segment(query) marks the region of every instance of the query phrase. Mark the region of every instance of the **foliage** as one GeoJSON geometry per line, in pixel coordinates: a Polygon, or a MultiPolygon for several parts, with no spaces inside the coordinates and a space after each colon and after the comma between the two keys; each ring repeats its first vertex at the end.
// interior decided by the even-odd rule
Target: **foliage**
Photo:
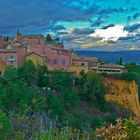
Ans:
{"type": "Polygon", "coordinates": [[[64,110],[64,105],[61,99],[55,96],[50,93],[49,94],[47,99],[47,103],[48,109],[50,109],[51,112],[50,112],[52,116],[58,116],[62,114],[64,110]]]}
{"type": "Polygon", "coordinates": [[[69,109],[77,105],[78,103],[79,105],[79,101],[80,101],[77,93],[74,89],[68,88],[70,89],[66,89],[61,92],[60,97],[62,100],[65,107],[65,109],[69,109]]]}
{"type": "Polygon", "coordinates": [[[5,140],[7,138],[11,131],[11,125],[8,119],[7,119],[5,115],[1,110],[0,113],[0,138],[1,140],[5,140]]]}
{"type": "Polygon", "coordinates": [[[72,75],[71,75],[68,73],[61,70],[55,70],[51,72],[50,84],[52,88],[53,88],[57,90],[64,90],[65,88],[72,87],[73,82],[73,78],[72,75]]]}
{"type": "Polygon", "coordinates": [[[35,75],[35,70],[36,72],[35,66],[31,60],[25,60],[23,64],[18,68],[19,76],[19,77],[29,84],[30,84],[34,81],[35,75]]]}
{"type": "Polygon", "coordinates": [[[122,57],[120,57],[119,65],[122,65],[123,61],[122,62],[122,57]]]}
{"type": "Polygon", "coordinates": [[[38,65],[36,68],[32,61],[26,61],[17,68],[11,66],[7,67],[5,73],[0,79],[0,106],[3,111],[0,115],[1,120],[7,124],[11,123],[12,133],[8,124],[6,129],[7,133],[3,132],[3,136],[6,137],[10,134],[9,139],[48,139],[48,135],[52,139],[58,137],[65,139],[70,139],[75,138],[78,140],[85,140],[87,137],[92,140],[94,136],[94,132],[96,128],[100,128],[103,124],[107,125],[114,122],[115,118],[120,116],[118,115],[121,110],[105,110],[107,104],[104,99],[106,89],[103,83],[102,79],[102,75],[91,72],[86,73],[83,71],[80,76],[75,76],[68,73],[62,70],[58,70],[48,71],[45,66],[38,65]],[[48,125],[53,122],[52,126],[48,125]]]}
{"type": "Polygon", "coordinates": [[[4,75],[6,78],[13,79],[17,79],[18,77],[18,73],[16,68],[12,66],[10,66],[6,67],[6,69],[4,75]]]}
{"type": "Polygon", "coordinates": [[[93,116],[91,123],[92,123],[92,127],[95,131],[97,128],[101,128],[104,124],[104,122],[103,118],[102,118],[99,116],[93,116]]]}
{"type": "Polygon", "coordinates": [[[129,119],[130,120],[125,119],[125,120],[118,119],[117,122],[117,124],[115,125],[110,124],[112,125],[110,125],[106,128],[104,127],[100,129],[97,129],[97,137],[102,137],[106,140],[139,140],[140,138],[140,128],[133,120],[129,119]]]}
{"type": "Polygon", "coordinates": [[[123,123],[123,127],[125,131],[126,133],[127,131],[128,139],[129,140],[136,140],[140,139],[140,128],[136,123],[136,122],[130,119],[128,120],[129,119],[125,119],[123,123]]]}
{"type": "Polygon", "coordinates": [[[100,75],[93,72],[89,72],[87,75],[87,80],[85,84],[84,83],[84,88],[83,93],[86,98],[86,100],[90,101],[95,105],[101,109],[103,109],[105,105],[105,101],[104,97],[105,93],[105,87],[103,83],[102,79],[100,75]]]}
{"type": "Polygon", "coordinates": [[[125,64],[125,68],[129,69],[128,70],[128,72],[133,72],[140,73],[140,65],[138,65],[135,63],[128,63],[130,64],[125,64]]]}
{"type": "Polygon", "coordinates": [[[2,104],[0,105],[4,107],[2,108],[9,111],[11,110],[15,112],[19,112],[22,113],[29,107],[37,107],[38,102],[39,102],[44,99],[41,97],[39,92],[38,89],[33,88],[29,87],[28,86],[25,82],[20,81],[12,82],[14,81],[9,81],[7,85],[4,87],[3,88],[0,95],[1,100],[0,104],[2,104]]]}
{"type": "Polygon", "coordinates": [[[80,130],[84,130],[82,131],[87,130],[88,130],[88,129],[90,125],[90,117],[84,112],[76,110],[71,111],[70,113],[66,112],[64,115],[63,119],[63,123],[67,126],[69,126],[73,128],[79,129],[80,130]]]}
{"type": "Polygon", "coordinates": [[[39,65],[36,70],[37,84],[39,87],[45,87],[49,84],[48,71],[46,66],[40,65],[39,65]]]}
{"type": "Polygon", "coordinates": [[[50,41],[54,41],[53,40],[50,34],[47,34],[46,39],[48,42],[50,41]]]}
{"type": "Polygon", "coordinates": [[[71,139],[76,140],[97,140],[95,136],[94,132],[89,132],[91,131],[87,132],[88,131],[81,132],[80,130],[69,128],[71,127],[65,127],[63,128],[62,129],[62,130],[51,128],[45,133],[47,134],[45,134],[40,138],[43,140],[73,140],[71,139]]]}

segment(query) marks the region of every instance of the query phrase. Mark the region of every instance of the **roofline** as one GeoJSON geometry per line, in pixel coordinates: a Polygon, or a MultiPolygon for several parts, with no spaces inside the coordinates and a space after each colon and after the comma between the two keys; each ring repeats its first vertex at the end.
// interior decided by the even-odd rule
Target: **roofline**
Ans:
{"type": "Polygon", "coordinates": [[[26,56],[30,55],[34,53],[38,55],[43,57],[47,55],[40,54],[42,53],[35,52],[31,52],[26,55],[26,56]]]}

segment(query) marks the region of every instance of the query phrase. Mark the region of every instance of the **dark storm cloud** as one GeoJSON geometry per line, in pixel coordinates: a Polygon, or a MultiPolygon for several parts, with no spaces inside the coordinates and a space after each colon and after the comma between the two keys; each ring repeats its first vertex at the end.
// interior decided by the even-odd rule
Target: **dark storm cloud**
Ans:
{"type": "Polygon", "coordinates": [[[129,39],[129,41],[134,39],[136,37],[134,36],[128,36],[126,37],[121,37],[117,40],[128,41],[129,39]]]}
{"type": "Polygon", "coordinates": [[[134,19],[138,19],[140,17],[140,13],[137,13],[134,15],[133,16],[134,19]]]}
{"type": "MultiPolygon", "coordinates": [[[[0,25],[0,33],[6,32],[10,32],[14,30],[16,30],[16,28],[29,28],[29,26],[33,28],[38,28],[38,30],[51,28],[50,27],[51,22],[55,26],[55,22],[62,21],[72,21],[70,22],[77,21],[88,21],[93,16],[97,16],[97,15],[102,17],[106,15],[111,14],[114,12],[124,12],[129,10],[125,8],[114,8],[102,9],[101,6],[100,6],[96,4],[98,1],[93,2],[81,0],[77,1],[77,0],[30,0],[2,0],[0,3],[0,18],[1,16],[0,25]]],[[[93,21],[92,26],[100,26],[104,21],[107,17],[103,17],[105,18],[99,18],[95,21],[93,21]]],[[[51,29],[56,29],[56,27],[51,27],[53,28],[51,29]]],[[[130,10],[135,10],[134,8],[130,10]]]]}
{"type": "MultiPolygon", "coordinates": [[[[80,7],[74,7],[69,4],[73,1],[69,0],[54,0],[50,1],[46,0],[36,0],[32,1],[26,0],[18,0],[20,1],[14,0],[8,0],[6,1],[2,1],[0,5],[0,15],[1,19],[0,26],[0,32],[1,34],[1,29],[6,28],[10,30],[10,28],[18,28],[22,28],[30,26],[36,26],[37,28],[46,27],[51,23],[55,23],[59,21],[72,21],[87,20],[92,16],[92,12],[87,11],[90,10],[90,11],[93,10],[89,8],[86,10],[84,10],[80,7]]],[[[54,29],[56,29],[56,27],[51,27],[54,29]]]]}
{"type": "Polygon", "coordinates": [[[110,24],[106,26],[104,26],[100,29],[106,29],[110,27],[114,27],[116,25],[114,24],[110,24]]]}
{"type": "Polygon", "coordinates": [[[126,37],[121,37],[117,40],[122,41],[131,42],[135,42],[140,40],[140,33],[139,33],[135,35],[129,35],[126,37]]]}
{"type": "Polygon", "coordinates": [[[127,21],[128,22],[132,20],[132,17],[131,16],[127,16],[126,22],[127,21]]]}
{"type": "Polygon", "coordinates": [[[72,34],[79,35],[86,35],[90,34],[94,32],[94,30],[89,28],[74,28],[72,32],[72,34]]]}
{"type": "Polygon", "coordinates": [[[101,25],[105,22],[105,19],[101,17],[99,17],[94,21],[91,20],[90,23],[91,23],[91,27],[97,27],[101,25]]]}
{"type": "Polygon", "coordinates": [[[138,30],[139,28],[140,30],[140,24],[138,23],[124,27],[124,30],[126,30],[130,32],[133,32],[138,30]]]}
{"type": "Polygon", "coordinates": [[[100,11],[99,10],[99,14],[103,15],[104,14],[110,14],[120,12],[126,12],[130,10],[130,9],[119,7],[121,8],[112,8],[104,9],[100,11]]]}

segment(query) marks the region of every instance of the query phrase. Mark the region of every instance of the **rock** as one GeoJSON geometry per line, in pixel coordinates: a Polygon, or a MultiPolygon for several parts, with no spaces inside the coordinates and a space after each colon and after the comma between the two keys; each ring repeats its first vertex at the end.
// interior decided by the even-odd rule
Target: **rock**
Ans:
{"type": "Polygon", "coordinates": [[[130,82],[122,80],[118,80],[117,78],[117,80],[112,78],[106,78],[105,77],[104,82],[107,88],[107,93],[105,97],[106,100],[109,101],[114,101],[128,109],[130,109],[134,115],[135,116],[139,118],[140,118],[140,107],[138,95],[138,87],[136,83],[134,82],[136,81],[130,82]]]}

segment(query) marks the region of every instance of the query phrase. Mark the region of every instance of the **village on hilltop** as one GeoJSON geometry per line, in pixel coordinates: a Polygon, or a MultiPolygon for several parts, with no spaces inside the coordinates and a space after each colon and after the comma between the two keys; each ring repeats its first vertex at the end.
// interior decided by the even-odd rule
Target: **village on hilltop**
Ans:
{"type": "Polygon", "coordinates": [[[17,67],[25,61],[23,60],[30,60],[36,65],[34,66],[41,65],[46,65],[49,70],[60,69],[62,69],[68,72],[78,74],[82,71],[86,72],[90,70],[93,70],[97,72],[114,73],[122,73],[127,71],[124,67],[124,66],[116,64],[110,63],[103,64],[98,58],[92,57],[79,56],[73,51],[65,49],[63,43],[59,41],[59,37],[54,40],[50,38],[52,37],[48,34],[46,38],[42,35],[23,35],[18,31],[17,30],[15,38],[10,37],[0,36],[0,74],[4,74],[3,73],[8,65],[12,65],[16,67],[17,67]]]}

